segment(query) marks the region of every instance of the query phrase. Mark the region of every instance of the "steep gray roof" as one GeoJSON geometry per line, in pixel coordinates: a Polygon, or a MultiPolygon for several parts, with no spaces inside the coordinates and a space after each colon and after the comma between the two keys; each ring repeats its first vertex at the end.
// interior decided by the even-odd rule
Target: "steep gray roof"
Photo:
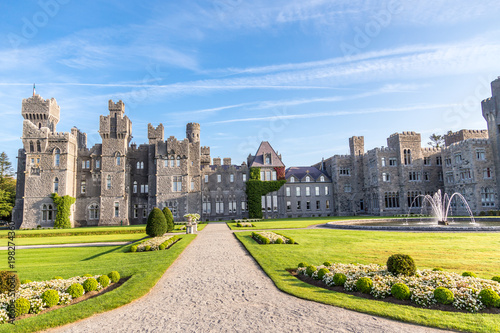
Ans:
{"type": "Polygon", "coordinates": [[[301,180],[308,174],[314,179],[312,180],[317,180],[322,174],[325,178],[326,183],[331,181],[327,174],[322,171],[321,171],[315,167],[288,167],[290,168],[286,169],[285,178],[289,180],[289,177],[294,176],[300,180],[301,180]]]}
{"type": "Polygon", "coordinates": [[[279,157],[271,146],[268,141],[262,141],[255,155],[253,160],[249,166],[250,167],[283,167],[285,166],[279,157]],[[271,158],[271,164],[265,164],[264,158],[265,154],[270,154],[271,158]]]}

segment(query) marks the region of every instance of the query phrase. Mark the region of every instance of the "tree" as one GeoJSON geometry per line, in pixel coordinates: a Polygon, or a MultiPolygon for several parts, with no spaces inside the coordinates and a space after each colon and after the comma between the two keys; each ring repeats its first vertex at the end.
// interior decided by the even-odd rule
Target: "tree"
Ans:
{"type": "Polygon", "coordinates": [[[7,153],[3,152],[0,155],[0,218],[5,219],[9,219],[15,202],[16,180],[13,178],[14,174],[11,163],[8,159],[7,153]]]}
{"type": "Polygon", "coordinates": [[[155,207],[150,213],[148,217],[146,229],[146,233],[151,237],[156,237],[161,236],[166,233],[167,229],[167,222],[163,213],[160,209],[155,207]]]}
{"type": "Polygon", "coordinates": [[[173,215],[168,207],[165,207],[162,211],[166,219],[167,227],[167,232],[172,232],[174,229],[174,220],[173,215]]]}
{"type": "Polygon", "coordinates": [[[428,146],[429,145],[436,148],[440,148],[444,145],[445,141],[445,137],[446,136],[433,133],[429,138],[432,141],[428,142],[428,146]]]}

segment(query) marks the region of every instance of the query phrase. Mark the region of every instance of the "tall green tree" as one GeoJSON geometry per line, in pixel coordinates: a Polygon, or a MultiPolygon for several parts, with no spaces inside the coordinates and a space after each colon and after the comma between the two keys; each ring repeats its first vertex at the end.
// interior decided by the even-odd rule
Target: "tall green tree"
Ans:
{"type": "Polygon", "coordinates": [[[0,219],[9,219],[11,215],[13,207],[14,207],[15,199],[16,181],[14,177],[14,173],[11,162],[10,162],[6,153],[2,152],[0,155],[0,219]]]}
{"type": "Polygon", "coordinates": [[[428,146],[429,145],[436,148],[440,148],[444,146],[445,140],[445,136],[434,133],[429,137],[430,141],[428,142],[428,146]]]}

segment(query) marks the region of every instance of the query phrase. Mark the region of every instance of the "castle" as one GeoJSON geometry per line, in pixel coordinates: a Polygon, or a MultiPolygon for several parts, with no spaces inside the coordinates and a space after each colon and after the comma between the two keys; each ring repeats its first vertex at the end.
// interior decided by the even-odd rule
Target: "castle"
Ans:
{"type": "MultiPolygon", "coordinates": [[[[254,155],[249,155],[246,162],[236,165],[228,158],[211,158],[210,148],[200,145],[201,127],[195,122],[186,125],[186,138],[179,140],[172,136],[165,140],[163,124],[155,127],[148,123],[148,143],[139,145],[131,143],[132,123],[125,113],[125,103],[109,101],[109,114],[100,116],[99,131],[102,142],[88,149],[86,135],[74,127],[70,132],[57,132],[56,127],[60,117],[60,109],[54,98],[45,100],[37,94],[22,101],[23,130],[22,137],[23,147],[18,151],[17,194],[13,217],[17,228],[51,227],[54,223],[56,208],[51,197],[52,193],[74,196],[77,200],[71,208],[72,226],[144,224],[152,207],[169,207],[176,221],[182,221],[184,214],[197,212],[203,221],[224,220],[249,217],[245,188],[252,167],[259,167],[262,181],[277,180],[277,169],[286,167],[269,142],[262,142],[254,155]]],[[[500,166],[500,77],[491,83],[492,97],[482,101],[482,112],[489,130],[462,130],[445,136],[445,145],[441,148],[422,148],[420,134],[413,132],[394,133],[387,140],[387,146],[365,151],[363,137],[354,136],[349,139],[350,154],[333,156],[311,166],[287,168],[285,174],[286,184],[277,191],[263,195],[261,205],[264,218],[325,216],[365,214],[374,215],[390,215],[420,212],[422,204],[421,194],[432,194],[441,189],[448,193],[459,192],[465,197],[474,213],[498,209],[500,166]]],[[[457,214],[465,213],[463,204],[454,201],[452,206],[457,214]]]]}

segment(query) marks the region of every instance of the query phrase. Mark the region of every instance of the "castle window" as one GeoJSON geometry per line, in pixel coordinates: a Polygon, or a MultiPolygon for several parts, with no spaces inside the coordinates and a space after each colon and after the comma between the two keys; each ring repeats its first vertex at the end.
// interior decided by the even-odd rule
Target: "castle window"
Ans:
{"type": "Polygon", "coordinates": [[[400,207],[399,198],[399,192],[385,192],[385,207],[388,208],[398,208],[400,207]]]}
{"type": "Polygon", "coordinates": [[[204,182],[207,183],[208,183],[208,175],[204,175],[204,182]]]}
{"type": "Polygon", "coordinates": [[[438,172],[438,177],[439,181],[443,181],[443,172],[441,171],[438,172]]]}
{"type": "Polygon", "coordinates": [[[429,166],[431,165],[431,157],[424,157],[424,165],[429,166]]]}
{"type": "Polygon", "coordinates": [[[311,180],[310,176],[306,176],[305,181],[306,182],[310,182],[311,180]]]}
{"type": "Polygon", "coordinates": [[[461,171],[460,176],[461,180],[468,180],[472,179],[471,172],[471,170],[469,169],[464,169],[466,170],[461,171]]]}
{"type": "Polygon", "coordinates": [[[339,170],[339,175],[342,176],[350,176],[350,169],[346,167],[340,167],[339,170]]]}
{"type": "Polygon", "coordinates": [[[137,162],[136,167],[136,169],[140,169],[140,162],[137,162]]]}
{"type": "Polygon", "coordinates": [[[266,154],[265,160],[265,164],[271,164],[271,158],[270,154],[266,154]]]}
{"type": "Polygon", "coordinates": [[[289,197],[291,196],[291,192],[290,187],[285,187],[286,196],[289,197]]]}
{"type": "Polygon", "coordinates": [[[450,184],[453,183],[454,183],[454,177],[452,172],[447,172],[446,177],[446,182],[450,184]]]}
{"type": "Polygon", "coordinates": [[[137,193],[137,181],[134,181],[133,184],[133,193],[137,193]]]}
{"type": "Polygon", "coordinates": [[[180,156],[177,156],[177,161],[176,166],[179,167],[180,167],[180,161],[181,163],[180,156]]]}
{"type": "Polygon", "coordinates": [[[230,182],[234,182],[234,174],[230,174],[230,182]]]}
{"type": "Polygon", "coordinates": [[[329,192],[329,187],[327,186],[325,186],[325,195],[329,195],[330,191],[329,192]]]}
{"type": "Polygon", "coordinates": [[[182,190],[182,176],[173,176],[172,189],[173,192],[181,192],[182,190]]]}
{"type": "Polygon", "coordinates": [[[57,147],[55,150],[54,159],[54,164],[57,168],[60,164],[60,151],[57,147]]]}
{"type": "Polygon", "coordinates": [[[217,182],[220,183],[221,181],[221,175],[217,175],[217,182]]]}
{"type": "Polygon", "coordinates": [[[85,169],[85,162],[86,161],[82,160],[82,169],[85,169]]]}
{"type": "Polygon", "coordinates": [[[436,159],[436,165],[441,166],[442,164],[442,158],[441,156],[437,156],[436,159]]]}
{"type": "Polygon", "coordinates": [[[278,202],[277,195],[273,195],[273,211],[276,212],[278,211],[278,202]]]}
{"type": "Polygon", "coordinates": [[[315,188],[315,194],[316,196],[320,196],[320,188],[321,187],[317,186],[315,188]]]}
{"type": "Polygon", "coordinates": [[[311,208],[310,201],[306,201],[306,210],[310,210],[311,208]]]}
{"type": "Polygon", "coordinates": [[[316,201],[316,210],[320,210],[320,201],[316,201]]]}
{"type": "Polygon", "coordinates": [[[216,214],[223,214],[224,212],[224,207],[223,198],[222,196],[220,197],[216,197],[216,214]]]}
{"type": "Polygon", "coordinates": [[[134,207],[133,212],[133,216],[134,218],[138,218],[138,205],[136,204],[132,207],[134,207]]]}
{"type": "Polygon", "coordinates": [[[233,198],[230,202],[229,200],[229,213],[234,213],[238,212],[236,210],[236,202],[234,198],[234,195],[233,198]]]}
{"type": "Polygon", "coordinates": [[[324,182],[325,181],[325,177],[323,176],[320,177],[320,182],[324,182]]]}
{"type": "Polygon", "coordinates": [[[492,178],[492,175],[491,168],[485,168],[483,171],[483,177],[484,179],[488,179],[492,178]]]}
{"type": "Polygon", "coordinates": [[[37,140],[37,152],[41,152],[41,144],[39,140],[37,140]]]}
{"type": "Polygon", "coordinates": [[[95,166],[98,170],[100,167],[100,161],[98,158],[95,162],[95,166]]]}
{"type": "Polygon", "coordinates": [[[272,201],[272,197],[271,195],[267,195],[266,200],[267,204],[266,205],[268,211],[271,211],[272,201]]]}
{"type": "Polygon", "coordinates": [[[33,141],[30,141],[29,146],[30,144],[30,152],[34,152],[34,146],[33,141]]]}
{"type": "Polygon", "coordinates": [[[419,191],[408,191],[407,196],[407,200],[408,208],[417,207],[421,207],[422,205],[422,198],[421,194],[423,194],[419,191]]]}
{"type": "Polygon", "coordinates": [[[170,158],[170,167],[174,167],[175,163],[175,158],[176,157],[172,156],[170,158]]]}
{"type": "Polygon", "coordinates": [[[260,180],[263,181],[265,180],[265,173],[266,172],[262,171],[260,173],[260,180]]]}
{"type": "Polygon", "coordinates": [[[421,172],[417,172],[414,171],[410,172],[409,173],[409,181],[419,181],[421,180],[420,173],[421,172]]]}
{"type": "Polygon", "coordinates": [[[297,201],[297,208],[295,209],[300,210],[301,210],[301,201],[297,201]]]}
{"type": "Polygon", "coordinates": [[[86,193],[86,182],[87,181],[83,180],[81,182],[81,193],[84,194],[86,193]]]}
{"type": "Polygon", "coordinates": [[[141,193],[145,193],[145,188],[144,184],[141,184],[140,188],[141,192],[141,193]]]}
{"type": "Polygon", "coordinates": [[[301,196],[301,188],[300,187],[296,187],[296,195],[297,197],[301,196]]]}
{"type": "Polygon", "coordinates": [[[389,158],[389,166],[397,166],[397,159],[395,158],[389,158]]]}
{"type": "Polygon", "coordinates": [[[114,205],[114,217],[119,217],[119,202],[115,202],[114,205]]]}
{"type": "Polygon", "coordinates": [[[485,207],[491,207],[495,206],[494,198],[494,194],[493,189],[492,189],[488,187],[484,188],[481,188],[481,198],[482,206],[485,207]]]}
{"type": "Polygon", "coordinates": [[[247,178],[246,176],[248,176],[246,174],[242,174],[242,181],[245,182],[246,182],[247,178]]]}
{"type": "Polygon", "coordinates": [[[291,210],[291,201],[287,201],[286,204],[286,209],[287,211],[291,210]]]}
{"type": "Polygon", "coordinates": [[[204,196],[203,199],[202,208],[203,214],[210,214],[211,212],[211,204],[210,199],[204,196]]]}
{"type": "Polygon", "coordinates": [[[345,184],[344,187],[344,191],[345,193],[349,193],[352,192],[352,188],[351,184],[345,184]]]}
{"type": "Polygon", "coordinates": [[[121,155],[118,151],[116,154],[116,165],[119,166],[121,165],[121,155]]]}
{"type": "Polygon", "coordinates": [[[241,211],[244,212],[247,210],[247,202],[245,201],[241,201],[241,211]]]}
{"type": "Polygon", "coordinates": [[[290,177],[289,181],[291,182],[289,183],[294,183],[295,182],[295,178],[294,177],[290,177]]]}
{"type": "Polygon", "coordinates": [[[311,192],[310,194],[310,187],[308,186],[304,188],[306,189],[305,190],[306,196],[310,196],[311,192]]]}
{"type": "Polygon", "coordinates": [[[384,167],[386,166],[386,162],[385,157],[382,157],[381,160],[381,166],[384,167]]]}
{"type": "Polygon", "coordinates": [[[89,207],[89,219],[98,219],[99,217],[99,208],[98,204],[91,204],[89,207]]]}
{"type": "Polygon", "coordinates": [[[87,170],[88,169],[90,168],[90,160],[86,160],[85,162],[87,170]]]}
{"type": "Polygon", "coordinates": [[[461,153],[457,153],[459,154],[455,154],[455,163],[460,164],[462,161],[462,157],[461,153]]]}
{"type": "Polygon", "coordinates": [[[195,182],[193,177],[191,180],[190,188],[192,192],[193,190],[194,192],[195,186],[195,182]]]}
{"type": "Polygon", "coordinates": [[[330,201],[328,200],[327,199],[325,205],[326,209],[330,209],[330,201]]]}
{"type": "Polygon", "coordinates": [[[410,165],[412,164],[411,151],[410,149],[404,149],[404,164],[406,165],[410,165]]]}
{"type": "Polygon", "coordinates": [[[51,215],[49,219],[49,214],[52,215],[52,211],[50,207],[51,207],[51,205],[43,204],[42,207],[42,221],[44,222],[53,220],[51,215]]]}
{"type": "Polygon", "coordinates": [[[382,173],[382,180],[385,182],[390,182],[390,174],[388,173],[382,173]]]}
{"type": "Polygon", "coordinates": [[[272,179],[273,181],[277,180],[277,175],[276,171],[272,171],[272,179]]]}
{"type": "Polygon", "coordinates": [[[147,209],[145,208],[143,208],[143,217],[144,219],[147,215],[147,209]]]}
{"type": "Polygon", "coordinates": [[[108,190],[111,189],[111,175],[108,175],[107,178],[107,188],[108,190]]]}
{"type": "Polygon", "coordinates": [[[424,175],[424,181],[429,181],[430,179],[430,177],[429,172],[424,172],[423,177],[424,175]]]}
{"type": "Polygon", "coordinates": [[[58,191],[59,181],[57,177],[54,180],[53,185],[53,189],[56,194],[58,191]]]}
{"type": "Polygon", "coordinates": [[[271,172],[270,171],[266,171],[266,179],[264,180],[268,181],[271,180],[271,172]]]}
{"type": "Polygon", "coordinates": [[[485,151],[483,150],[477,150],[476,152],[476,156],[477,160],[483,160],[487,159],[485,157],[485,151]]]}

